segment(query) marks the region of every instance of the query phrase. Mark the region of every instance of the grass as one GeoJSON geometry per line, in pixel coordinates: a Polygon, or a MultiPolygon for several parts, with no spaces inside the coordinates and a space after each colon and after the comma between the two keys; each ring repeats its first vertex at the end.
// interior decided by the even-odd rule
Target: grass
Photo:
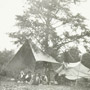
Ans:
{"type": "Polygon", "coordinates": [[[0,90],[90,90],[90,88],[81,87],[77,86],[65,86],[61,85],[63,86],[59,85],[34,85],[24,84],[20,84],[13,82],[3,82],[5,81],[1,82],[0,86],[0,90]]]}

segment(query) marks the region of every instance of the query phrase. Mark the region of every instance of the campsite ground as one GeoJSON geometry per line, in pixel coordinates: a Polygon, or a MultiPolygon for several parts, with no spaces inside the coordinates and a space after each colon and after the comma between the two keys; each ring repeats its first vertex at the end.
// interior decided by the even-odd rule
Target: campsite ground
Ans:
{"type": "Polygon", "coordinates": [[[68,86],[54,85],[35,85],[23,84],[12,82],[8,82],[2,81],[4,82],[0,82],[0,90],[90,90],[90,88],[81,87],[77,86],[78,87],[74,86],[68,86]]]}

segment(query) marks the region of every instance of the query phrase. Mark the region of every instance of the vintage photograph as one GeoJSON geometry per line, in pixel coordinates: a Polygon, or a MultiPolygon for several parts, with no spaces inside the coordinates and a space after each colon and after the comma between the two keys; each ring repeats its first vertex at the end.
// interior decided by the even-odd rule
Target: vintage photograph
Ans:
{"type": "Polygon", "coordinates": [[[90,0],[0,0],[0,90],[90,90],[90,24],[90,0]]]}

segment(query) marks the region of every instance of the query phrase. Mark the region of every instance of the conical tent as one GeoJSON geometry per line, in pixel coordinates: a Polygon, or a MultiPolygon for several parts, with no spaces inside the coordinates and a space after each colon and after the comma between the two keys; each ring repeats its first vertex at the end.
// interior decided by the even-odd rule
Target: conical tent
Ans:
{"type": "Polygon", "coordinates": [[[53,58],[47,54],[43,53],[38,47],[37,51],[35,48],[34,50],[34,45],[31,45],[27,39],[25,42],[19,50],[12,59],[7,65],[4,69],[7,73],[15,75],[13,74],[19,74],[20,72],[21,71],[27,69],[29,69],[33,74],[36,68],[36,63],[39,62],[37,63],[42,62],[47,62],[54,63],[58,64],[58,62],[53,58]]]}

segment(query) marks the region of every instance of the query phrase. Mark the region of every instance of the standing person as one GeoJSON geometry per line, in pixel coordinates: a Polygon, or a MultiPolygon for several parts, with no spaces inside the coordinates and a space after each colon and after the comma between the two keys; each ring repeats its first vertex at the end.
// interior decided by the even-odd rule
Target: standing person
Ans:
{"type": "Polygon", "coordinates": [[[51,63],[45,62],[44,61],[45,73],[46,77],[47,75],[48,80],[47,84],[50,84],[50,74],[52,67],[51,63]]]}
{"type": "Polygon", "coordinates": [[[45,74],[47,78],[47,83],[49,86],[50,82],[50,70],[51,69],[47,68],[46,67],[45,74]]]}

